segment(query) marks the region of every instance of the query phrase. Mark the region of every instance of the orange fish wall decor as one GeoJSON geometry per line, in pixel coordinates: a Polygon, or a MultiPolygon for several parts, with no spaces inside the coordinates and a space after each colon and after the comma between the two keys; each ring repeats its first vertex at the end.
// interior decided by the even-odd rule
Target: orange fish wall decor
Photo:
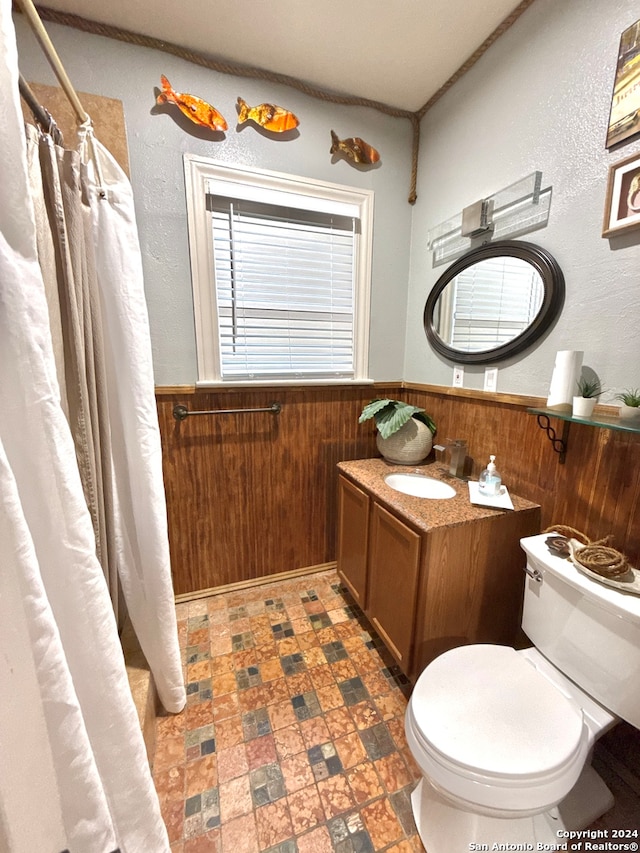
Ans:
{"type": "Polygon", "coordinates": [[[228,127],[226,120],[212,105],[199,98],[189,94],[175,92],[165,75],[161,75],[162,92],[157,96],[157,104],[171,103],[177,105],[184,114],[197,125],[216,131],[225,131],[228,127]]]}
{"type": "Polygon", "coordinates": [[[237,104],[239,109],[238,120],[238,124],[243,124],[250,119],[263,128],[269,131],[280,133],[297,128],[299,121],[295,114],[282,107],[268,103],[264,103],[257,106],[251,107],[240,97],[237,97],[237,104]]]}
{"type": "Polygon", "coordinates": [[[357,164],[374,164],[380,160],[380,154],[376,149],[359,137],[353,137],[341,140],[333,130],[330,130],[332,143],[330,150],[331,154],[338,153],[342,153],[353,162],[357,164]]]}

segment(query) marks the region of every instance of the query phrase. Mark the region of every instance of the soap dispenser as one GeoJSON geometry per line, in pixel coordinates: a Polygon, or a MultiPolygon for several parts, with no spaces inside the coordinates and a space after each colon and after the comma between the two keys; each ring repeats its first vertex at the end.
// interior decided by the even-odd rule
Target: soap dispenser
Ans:
{"type": "Polygon", "coordinates": [[[481,473],[479,479],[479,490],[481,494],[491,497],[499,495],[501,491],[501,477],[495,466],[495,455],[490,455],[490,460],[486,468],[481,473]]]}

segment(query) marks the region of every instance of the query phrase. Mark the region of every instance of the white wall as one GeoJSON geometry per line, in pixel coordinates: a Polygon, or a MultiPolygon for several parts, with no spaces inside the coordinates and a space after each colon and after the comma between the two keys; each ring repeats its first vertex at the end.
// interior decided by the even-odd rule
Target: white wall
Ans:
{"type": "MultiPolygon", "coordinates": [[[[604,145],[620,32],[639,18],[638,0],[537,0],[427,115],[423,121],[417,204],[412,208],[407,202],[411,142],[409,121],[386,117],[373,110],[329,105],[282,86],[217,74],[168,55],[54,25],[46,25],[76,88],[120,99],[124,106],[152,332],[156,381],[159,385],[192,383],[197,379],[182,162],[184,152],[375,190],[375,223],[370,370],[372,378],[451,385],[452,365],[430,350],[422,325],[425,298],[445,267],[433,268],[426,244],[426,231],[473,202],[540,168],[553,193],[549,226],[524,237],[545,247],[558,260],[566,277],[567,297],[561,318],[543,340],[521,356],[499,364],[498,391],[546,396],[557,349],[584,349],[585,363],[595,369],[611,391],[640,383],[640,230],[608,241],[601,234],[608,165],[640,150],[640,139],[607,153],[604,145]],[[169,114],[154,114],[155,89],[163,72],[176,87],[212,101],[226,115],[231,127],[222,143],[205,139],[195,126],[188,132],[169,114]],[[249,126],[237,132],[233,121],[238,94],[250,103],[272,100],[293,110],[301,118],[300,137],[293,142],[272,141],[249,126]],[[343,161],[331,164],[329,130],[333,128],[342,136],[359,135],[382,151],[381,168],[362,172],[343,161]]],[[[21,15],[16,15],[21,72],[35,82],[55,84],[55,78],[21,15]]],[[[482,388],[484,368],[466,367],[465,387],[482,388]]]]}
{"type": "MultiPolygon", "coordinates": [[[[498,391],[546,396],[557,349],[585,350],[584,362],[596,371],[611,394],[625,386],[640,386],[640,229],[612,240],[601,237],[608,166],[640,150],[638,138],[608,153],[604,147],[620,33],[640,17],[638,0],[536,0],[514,25],[434,107],[423,120],[417,203],[414,207],[404,380],[451,386],[452,364],[431,350],[423,330],[423,312],[426,296],[446,267],[433,267],[426,245],[426,231],[473,203],[538,169],[543,172],[543,186],[553,185],[549,226],[521,238],[545,247],[561,265],[566,279],[566,302],[559,321],[543,340],[519,357],[498,364],[498,391]]],[[[466,367],[464,387],[483,388],[484,367],[466,367]]]]}
{"type": "MultiPolygon", "coordinates": [[[[408,120],[391,118],[369,109],[333,105],[306,96],[290,88],[255,80],[237,78],[203,69],[173,56],[47,23],[48,32],[76,89],[122,100],[127,128],[131,171],[142,252],[153,345],[155,380],[158,385],[191,384],[197,379],[182,156],[188,151],[231,164],[241,164],[375,190],[375,209],[370,374],[376,380],[396,380],[402,375],[409,253],[411,207],[407,202],[410,174],[411,128],[408,120]],[[178,113],[156,112],[154,106],[161,73],[166,75],[176,90],[192,93],[213,103],[226,117],[229,127],[222,141],[214,141],[178,113]],[[236,131],[236,99],[240,95],[250,104],[272,101],[293,110],[301,120],[299,137],[291,142],[266,138],[249,124],[236,131]],[[360,136],[381,151],[380,167],[367,170],[341,160],[332,164],[330,128],[342,137],[360,136]]],[[[32,82],[58,85],[23,16],[15,14],[21,73],[32,82]]]]}

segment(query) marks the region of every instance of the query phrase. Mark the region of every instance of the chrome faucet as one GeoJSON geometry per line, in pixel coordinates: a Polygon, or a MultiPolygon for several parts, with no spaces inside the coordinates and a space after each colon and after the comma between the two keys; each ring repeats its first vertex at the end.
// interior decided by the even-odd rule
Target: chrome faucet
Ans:
{"type": "Polygon", "coordinates": [[[434,445],[435,451],[444,451],[448,449],[450,452],[450,460],[449,473],[458,478],[463,478],[464,474],[464,470],[467,453],[467,444],[466,440],[459,439],[453,440],[447,439],[447,445],[434,445]]]}

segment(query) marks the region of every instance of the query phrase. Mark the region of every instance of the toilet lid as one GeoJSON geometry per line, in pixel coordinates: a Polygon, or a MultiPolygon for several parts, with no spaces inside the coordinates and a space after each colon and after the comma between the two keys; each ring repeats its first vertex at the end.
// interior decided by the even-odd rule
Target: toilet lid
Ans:
{"type": "Polygon", "coordinates": [[[525,777],[545,776],[564,767],[580,749],[583,733],[582,711],[546,679],[524,658],[510,647],[491,645],[472,645],[456,648],[440,656],[429,665],[418,679],[411,698],[412,711],[420,739],[445,760],[486,775],[525,777]]]}

